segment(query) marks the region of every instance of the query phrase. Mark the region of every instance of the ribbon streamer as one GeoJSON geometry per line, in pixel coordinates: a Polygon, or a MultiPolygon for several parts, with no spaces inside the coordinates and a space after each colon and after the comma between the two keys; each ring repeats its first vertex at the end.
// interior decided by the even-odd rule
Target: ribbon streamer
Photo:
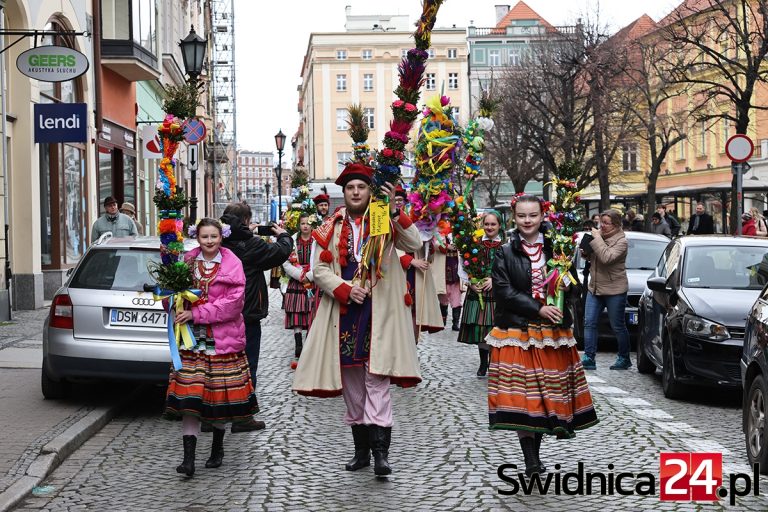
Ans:
{"type": "Polygon", "coordinates": [[[176,314],[184,310],[184,303],[186,301],[192,304],[198,301],[202,292],[200,289],[190,289],[179,292],[175,292],[168,290],[163,290],[157,285],[153,293],[153,298],[157,301],[163,301],[168,298],[164,308],[168,314],[168,318],[167,331],[172,362],[175,370],[179,371],[182,367],[179,349],[182,343],[187,350],[191,349],[197,344],[196,339],[189,323],[181,324],[176,324],[175,321],[176,314]]]}

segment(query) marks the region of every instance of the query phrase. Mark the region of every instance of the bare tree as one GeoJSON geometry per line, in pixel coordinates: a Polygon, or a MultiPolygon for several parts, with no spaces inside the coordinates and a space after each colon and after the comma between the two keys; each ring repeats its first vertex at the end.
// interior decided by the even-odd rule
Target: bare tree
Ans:
{"type": "Polygon", "coordinates": [[[540,159],[530,150],[524,140],[522,126],[518,123],[519,119],[524,117],[530,119],[530,115],[521,113],[520,109],[528,109],[532,108],[520,96],[513,80],[508,77],[496,81],[494,85],[495,95],[499,100],[499,104],[494,114],[495,128],[486,134],[486,155],[487,163],[484,167],[489,180],[483,183],[488,191],[490,198],[496,199],[498,194],[498,186],[503,178],[509,179],[513,185],[516,193],[523,193],[527,184],[531,179],[541,178],[543,166],[540,159]],[[497,186],[492,190],[495,181],[497,186]]]}
{"type": "MultiPolygon", "coordinates": [[[[755,90],[758,84],[768,82],[768,68],[764,65],[768,53],[768,0],[687,0],[661,22],[663,35],[674,49],[684,54],[688,65],[676,68],[675,81],[682,84],[690,85],[698,101],[692,113],[697,121],[708,121],[725,120],[734,124],[737,134],[746,134],[749,126],[751,110],[768,108],[755,102],[755,90]]],[[[740,209],[736,196],[736,175],[731,182],[732,193],[730,217],[732,223],[737,223],[740,209]]]]}
{"type": "MultiPolygon", "coordinates": [[[[686,139],[686,131],[680,119],[668,113],[674,100],[687,94],[687,87],[674,83],[680,67],[686,66],[684,56],[658,37],[658,33],[650,33],[634,39],[627,37],[619,42],[627,48],[628,64],[623,79],[621,90],[622,105],[634,118],[637,138],[647,142],[649,155],[648,190],[646,197],[647,209],[646,224],[649,225],[657,202],[656,197],[657,182],[664,161],[671,148],[686,139]]],[[[621,31],[617,36],[622,37],[621,31]]]]}

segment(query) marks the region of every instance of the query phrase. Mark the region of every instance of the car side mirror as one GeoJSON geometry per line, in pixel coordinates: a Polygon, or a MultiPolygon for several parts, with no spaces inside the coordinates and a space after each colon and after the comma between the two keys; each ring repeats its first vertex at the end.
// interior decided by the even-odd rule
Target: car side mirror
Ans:
{"type": "Polygon", "coordinates": [[[649,289],[655,292],[668,293],[672,291],[667,285],[667,281],[665,277],[652,277],[647,279],[647,285],[649,289]]]}

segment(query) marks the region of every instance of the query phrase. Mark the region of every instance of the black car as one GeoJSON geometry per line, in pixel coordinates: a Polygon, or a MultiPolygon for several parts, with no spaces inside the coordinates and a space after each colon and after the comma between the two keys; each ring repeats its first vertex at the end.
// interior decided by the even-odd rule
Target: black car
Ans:
{"type": "MultiPolygon", "coordinates": [[[[662,235],[642,232],[626,231],[625,235],[628,245],[627,257],[625,263],[628,281],[627,302],[625,308],[625,322],[629,332],[631,344],[636,347],[638,335],[638,305],[648,277],[653,271],[670,239],[662,235]]],[[[571,304],[574,321],[574,335],[578,342],[581,349],[583,345],[585,293],[581,301],[571,304]]],[[[598,340],[615,340],[615,334],[611,328],[606,309],[601,313],[598,323],[598,340]]],[[[585,260],[578,253],[573,261],[580,282],[584,283],[585,260]]],[[[579,234],[579,239],[583,234],[579,234]]]]}
{"type": "MultiPolygon", "coordinates": [[[[759,463],[762,474],[768,474],[768,428],[766,428],[766,408],[768,404],[768,361],[766,357],[766,350],[768,346],[768,287],[765,287],[752,307],[747,321],[741,359],[741,373],[744,392],[743,397],[743,421],[742,425],[745,436],[746,449],[750,464],[759,463]]],[[[765,272],[768,272],[768,264],[766,264],[765,272]]]]}
{"type": "Polygon", "coordinates": [[[670,243],[655,270],[647,282],[647,287],[640,301],[640,337],[637,349],[637,366],[640,373],[653,373],[658,368],[662,370],[662,384],[666,398],[678,398],[684,393],[686,384],[707,385],[738,389],[742,383],[739,362],[744,340],[745,325],[750,309],[768,280],[768,239],[712,235],[681,237],[670,243]]]}

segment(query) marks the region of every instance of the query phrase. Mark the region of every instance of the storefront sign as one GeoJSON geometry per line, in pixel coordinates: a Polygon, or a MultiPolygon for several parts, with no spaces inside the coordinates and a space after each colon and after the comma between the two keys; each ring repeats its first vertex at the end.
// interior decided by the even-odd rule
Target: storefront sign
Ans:
{"type": "Polygon", "coordinates": [[[51,104],[34,104],[34,139],[36,143],[81,142],[87,142],[87,105],[83,103],[55,103],[51,104]]]}
{"type": "Polygon", "coordinates": [[[89,69],[89,63],[86,56],[74,49],[61,46],[41,46],[23,52],[17,58],[16,64],[19,71],[28,77],[47,82],[60,82],[69,80],[79,77],[89,69]]]}

